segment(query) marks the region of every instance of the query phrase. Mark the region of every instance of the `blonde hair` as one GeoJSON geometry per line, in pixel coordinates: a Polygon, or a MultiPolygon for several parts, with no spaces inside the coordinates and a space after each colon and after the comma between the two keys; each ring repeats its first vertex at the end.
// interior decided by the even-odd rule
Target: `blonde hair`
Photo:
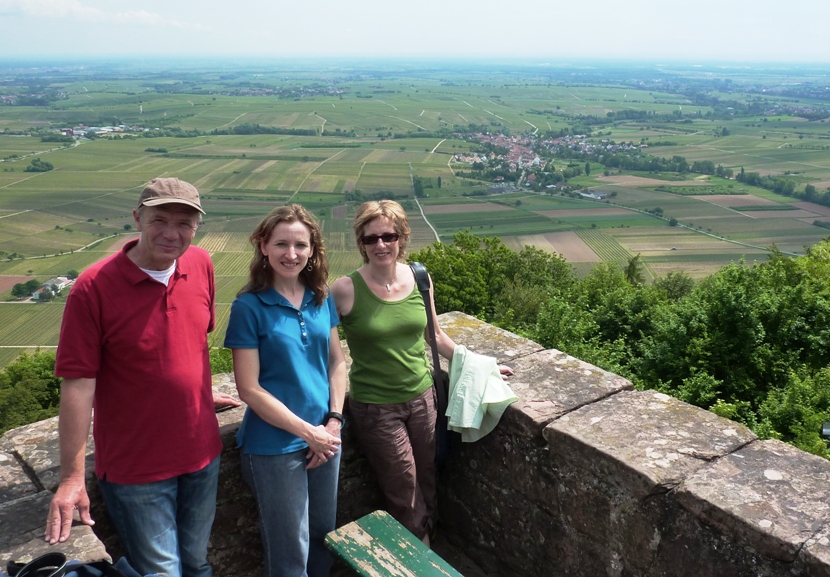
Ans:
{"type": "Polygon", "coordinates": [[[308,263],[312,268],[311,272],[304,267],[299,275],[300,280],[315,293],[314,303],[319,306],[323,304],[328,295],[327,283],[329,268],[323,236],[320,227],[312,215],[301,205],[293,204],[289,206],[275,208],[264,218],[250,236],[249,240],[253,247],[254,255],[249,267],[249,281],[239,292],[237,296],[247,292],[263,292],[273,286],[273,270],[261,249],[261,243],[267,243],[277,225],[284,222],[289,223],[300,222],[310,230],[310,246],[313,251],[308,263]]]}
{"type": "Polygon", "coordinates": [[[386,217],[392,222],[395,230],[400,236],[398,243],[398,260],[404,263],[406,256],[406,248],[410,239],[411,230],[406,212],[400,204],[391,200],[382,200],[378,201],[367,201],[358,207],[354,220],[353,226],[358,248],[363,258],[364,263],[368,264],[369,260],[361,241],[365,228],[371,221],[379,217],[386,217]]]}

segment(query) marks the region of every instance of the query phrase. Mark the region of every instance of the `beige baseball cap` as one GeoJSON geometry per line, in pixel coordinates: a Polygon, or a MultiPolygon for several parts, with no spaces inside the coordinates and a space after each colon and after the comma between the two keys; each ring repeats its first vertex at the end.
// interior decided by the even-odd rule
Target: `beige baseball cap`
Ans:
{"type": "Polygon", "coordinates": [[[138,206],[156,206],[164,204],[173,203],[183,204],[197,209],[200,213],[205,214],[204,210],[201,207],[199,194],[196,188],[191,184],[183,181],[177,178],[155,178],[145,187],[140,196],[138,206]]]}

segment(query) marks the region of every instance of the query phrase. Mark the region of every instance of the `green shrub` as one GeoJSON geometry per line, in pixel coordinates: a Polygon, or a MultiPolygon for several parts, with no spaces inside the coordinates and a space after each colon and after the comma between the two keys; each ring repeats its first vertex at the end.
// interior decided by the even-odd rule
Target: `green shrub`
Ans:
{"type": "Polygon", "coordinates": [[[0,371],[0,433],[21,426],[57,415],[59,406],[60,392],[60,379],[54,376],[55,352],[38,350],[33,353],[22,353],[17,359],[0,371]]]}

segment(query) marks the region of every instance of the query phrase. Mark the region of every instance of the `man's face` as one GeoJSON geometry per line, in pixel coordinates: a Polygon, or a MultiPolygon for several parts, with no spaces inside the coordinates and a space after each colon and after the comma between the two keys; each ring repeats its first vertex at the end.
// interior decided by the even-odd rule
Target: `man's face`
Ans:
{"type": "Polygon", "coordinates": [[[140,215],[137,209],[134,213],[137,229],[141,233],[140,244],[144,255],[156,270],[163,270],[172,266],[174,261],[182,255],[190,245],[199,223],[199,213],[194,209],[179,204],[172,203],[158,206],[146,206],[142,208],[140,215]]]}

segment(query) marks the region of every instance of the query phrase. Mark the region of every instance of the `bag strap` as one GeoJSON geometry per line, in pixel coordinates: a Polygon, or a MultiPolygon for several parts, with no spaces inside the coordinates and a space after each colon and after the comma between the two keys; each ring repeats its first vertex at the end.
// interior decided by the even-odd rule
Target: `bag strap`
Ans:
{"type": "Polygon", "coordinates": [[[40,556],[27,564],[20,566],[11,562],[8,565],[9,574],[19,577],[63,577],[66,567],[67,560],[64,554],[56,552],[52,552],[40,556]]]}
{"type": "Polygon", "coordinates": [[[64,553],[52,552],[43,555],[24,565],[9,561],[8,568],[9,575],[17,577],[63,577],[68,574],[84,577],[129,577],[121,569],[126,564],[132,575],[139,576],[123,558],[115,565],[107,561],[101,561],[86,563],[74,560],[68,562],[64,553]]]}
{"type": "Polygon", "coordinates": [[[430,281],[427,269],[422,263],[417,262],[413,262],[410,266],[414,274],[419,292],[421,293],[425,306],[427,318],[427,330],[429,337],[433,366],[433,376],[437,391],[438,401],[438,412],[439,418],[445,418],[448,395],[440,366],[440,358],[438,353],[435,326],[434,324],[432,302],[429,292],[430,286],[430,281]]]}

